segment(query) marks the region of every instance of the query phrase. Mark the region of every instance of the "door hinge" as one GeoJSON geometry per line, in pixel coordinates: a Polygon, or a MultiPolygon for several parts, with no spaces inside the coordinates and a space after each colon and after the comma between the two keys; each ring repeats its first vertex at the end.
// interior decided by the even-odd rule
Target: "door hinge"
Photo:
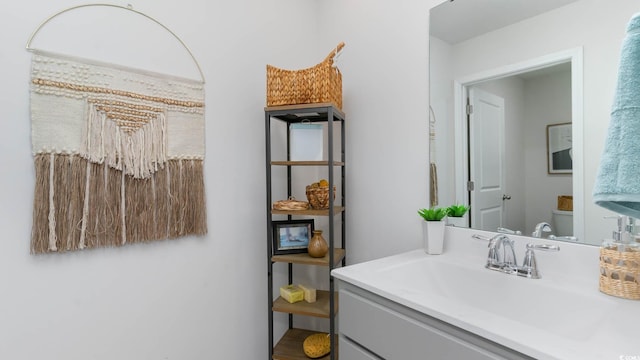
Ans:
{"type": "Polygon", "coordinates": [[[468,181],[467,184],[467,191],[473,191],[474,189],[474,182],[472,181],[468,181]]]}
{"type": "Polygon", "coordinates": [[[469,104],[467,104],[466,107],[466,111],[467,115],[471,115],[473,112],[473,105],[469,104]]]}

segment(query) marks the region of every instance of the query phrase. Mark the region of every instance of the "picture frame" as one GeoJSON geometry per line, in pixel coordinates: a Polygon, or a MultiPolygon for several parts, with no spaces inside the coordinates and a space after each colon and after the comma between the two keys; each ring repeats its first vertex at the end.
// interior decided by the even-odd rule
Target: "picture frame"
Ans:
{"type": "Polygon", "coordinates": [[[272,221],[273,234],[272,238],[273,244],[273,255],[304,253],[308,252],[307,248],[310,240],[313,235],[314,225],[314,219],[304,219],[302,220],[296,220],[272,221]]]}
{"type": "Polygon", "coordinates": [[[572,174],[573,170],[572,155],[572,123],[561,123],[557,124],[548,124],[546,133],[547,139],[547,156],[548,174],[572,174]]]}

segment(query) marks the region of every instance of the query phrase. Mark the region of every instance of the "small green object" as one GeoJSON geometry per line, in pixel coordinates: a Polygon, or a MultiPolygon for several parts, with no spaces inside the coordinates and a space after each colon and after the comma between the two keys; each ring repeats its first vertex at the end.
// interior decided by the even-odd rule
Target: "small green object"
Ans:
{"type": "Polygon", "coordinates": [[[451,205],[448,209],[448,216],[453,217],[463,217],[469,209],[469,206],[455,204],[457,205],[451,205]]]}
{"type": "Polygon", "coordinates": [[[419,208],[418,213],[424,220],[429,221],[441,221],[444,217],[448,215],[448,208],[444,208],[432,207],[434,208],[426,209],[420,209],[419,208]]]}

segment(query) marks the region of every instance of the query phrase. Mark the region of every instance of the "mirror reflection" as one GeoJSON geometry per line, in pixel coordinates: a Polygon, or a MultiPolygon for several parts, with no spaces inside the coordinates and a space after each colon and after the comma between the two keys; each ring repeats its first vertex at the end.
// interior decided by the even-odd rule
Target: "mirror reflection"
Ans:
{"type": "Polygon", "coordinates": [[[469,104],[466,142],[468,146],[469,187],[474,187],[469,193],[469,200],[475,211],[471,213],[470,221],[473,227],[493,231],[502,228],[533,235],[537,224],[544,222],[551,224],[543,232],[560,236],[573,236],[573,206],[568,206],[560,210],[548,197],[564,197],[571,200],[573,196],[571,110],[571,63],[566,63],[498,79],[483,81],[466,87],[461,102],[469,104]],[[547,151],[553,140],[542,135],[548,127],[554,129],[561,124],[569,124],[568,130],[565,134],[563,144],[557,151],[547,151]],[[558,158],[557,165],[565,165],[564,173],[551,176],[547,167],[547,154],[551,154],[551,160],[558,158]]]}
{"type": "Polygon", "coordinates": [[[592,204],[591,193],[609,119],[620,49],[627,22],[637,9],[629,2],[607,2],[603,0],[554,0],[533,2],[525,0],[457,0],[444,2],[430,11],[430,98],[432,130],[431,160],[437,169],[437,199],[440,206],[456,203],[471,205],[466,225],[491,231],[520,232],[524,235],[597,244],[610,235],[615,223],[602,218],[613,214],[592,204]],[[600,16],[606,12],[607,20],[600,16]]]}

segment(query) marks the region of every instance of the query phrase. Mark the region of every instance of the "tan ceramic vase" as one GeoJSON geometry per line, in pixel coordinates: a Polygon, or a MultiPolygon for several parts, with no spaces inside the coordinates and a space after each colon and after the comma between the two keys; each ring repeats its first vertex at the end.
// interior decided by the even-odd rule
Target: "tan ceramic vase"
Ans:
{"type": "Polygon", "coordinates": [[[327,254],[328,250],[328,245],[322,235],[322,230],[313,230],[313,236],[310,240],[308,246],[308,252],[311,257],[318,258],[323,257],[327,254]]]}

